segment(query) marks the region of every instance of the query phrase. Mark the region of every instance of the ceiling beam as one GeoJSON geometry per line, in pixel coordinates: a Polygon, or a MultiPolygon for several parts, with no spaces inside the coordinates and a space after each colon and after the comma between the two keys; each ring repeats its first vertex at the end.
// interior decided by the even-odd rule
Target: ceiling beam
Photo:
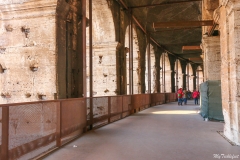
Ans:
{"type": "Polygon", "coordinates": [[[201,26],[197,26],[199,27],[188,27],[174,28],[167,28],[159,30],[155,30],[151,32],[153,33],[164,32],[171,31],[171,32],[175,31],[179,31],[180,29],[180,31],[191,30],[198,29],[202,29],[201,26]]]}
{"type": "Polygon", "coordinates": [[[183,52],[185,50],[201,50],[201,47],[199,46],[183,46],[182,48],[183,52]]]}
{"type": "Polygon", "coordinates": [[[194,2],[201,1],[203,0],[189,0],[187,1],[170,2],[166,2],[158,4],[154,4],[144,5],[138,6],[134,6],[128,7],[132,9],[139,8],[152,7],[161,6],[174,4],[185,3],[194,2]]]}
{"type": "Polygon", "coordinates": [[[185,54],[178,54],[181,55],[183,57],[188,58],[186,59],[191,58],[199,57],[200,59],[200,55],[203,53],[189,53],[185,54]]]}
{"type": "Polygon", "coordinates": [[[196,58],[198,57],[194,58],[189,58],[190,61],[199,61],[197,62],[203,61],[202,58],[196,58]]]}
{"type": "MultiPolygon", "coordinates": [[[[151,37],[150,36],[150,40],[154,43],[160,48],[161,48],[166,52],[169,54],[170,54],[181,60],[183,60],[190,63],[195,64],[194,62],[190,61],[189,60],[179,56],[173,53],[172,53],[166,49],[161,45],[154,39],[151,37]]],[[[134,21],[141,30],[147,35],[150,33],[148,32],[146,32],[148,31],[144,29],[144,28],[139,22],[134,15],[132,15],[131,11],[130,14],[131,14],[134,21]]],[[[130,11],[128,10],[132,10],[125,4],[123,0],[116,0],[119,4],[123,6],[124,9],[130,11]]]]}
{"type": "Polygon", "coordinates": [[[157,22],[153,23],[153,28],[169,28],[184,27],[192,27],[207,26],[212,26],[213,24],[213,20],[205,20],[203,21],[186,21],[170,22],[157,22]]]}

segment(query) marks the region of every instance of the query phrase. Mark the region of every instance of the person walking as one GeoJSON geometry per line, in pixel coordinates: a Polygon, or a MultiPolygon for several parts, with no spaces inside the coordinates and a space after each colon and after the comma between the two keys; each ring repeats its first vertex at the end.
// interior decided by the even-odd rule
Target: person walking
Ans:
{"type": "Polygon", "coordinates": [[[183,92],[181,87],[177,92],[178,101],[178,105],[182,105],[183,92]]]}
{"type": "Polygon", "coordinates": [[[196,91],[195,88],[192,94],[193,99],[194,98],[195,105],[198,105],[198,100],[200,95],[199,91],[196,91]]]}
{"type": "Polygon", "coordinates": [[[192,94],[190,90],[187,91],[187,96],[188,100],[191,100],[192,98],[192,94]]]}
{"type": "Polygon", "coordinates": [[[186,89],[183,89],[183,100],[185,106],[187,103],[187,93],[186,89]]]}

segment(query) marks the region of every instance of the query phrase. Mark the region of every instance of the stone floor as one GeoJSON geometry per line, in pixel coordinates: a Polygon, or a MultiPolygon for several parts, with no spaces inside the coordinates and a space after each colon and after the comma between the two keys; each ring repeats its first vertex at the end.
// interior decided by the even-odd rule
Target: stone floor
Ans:
{"type": "Polygon", "coordinates": [[[198,113],[200,108],[199,105],[194,105],[193,101],[189,101],[188,105],[178,106],[176,102],[153,107],[101,128],[88,132],[80,138],[57,151],[45,158],[45,160],[126,160],[200,160],[223,159],[240,159],[240,146],[233,146],[216,131],[223,131],[223,123],[219,122],[203,121],[203,119],[198,113]]]}

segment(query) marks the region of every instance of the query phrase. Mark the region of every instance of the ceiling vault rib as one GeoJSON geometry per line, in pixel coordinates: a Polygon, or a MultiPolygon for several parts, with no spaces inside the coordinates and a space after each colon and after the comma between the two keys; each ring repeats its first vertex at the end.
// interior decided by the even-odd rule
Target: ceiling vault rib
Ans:
{"type": "MultiPolygon", "coordinates": [[[[181,60],[183,60],[190,63],[194,64],[196,63],[189,60],[179,56],[173,53],[172,53],[166,49],[161,45],[154,39],[151,37],[150,36],[150,40],[154,43],[160,48],[161,48],[166,52],[169,54],[170,54],[176,57],[181,60]]],[[[140,23],[136,18],[135,16],[131,14],[132,17],[134,21],[143,32],[147,35],[149,34],[143,27],[140,23]]],[[[124,0],[115,0],[121,4],[119,5],[122,5],[125,10],[129,10],[130,8],[122,1],[124,0]]]]}
{"type": "Polygon", "coordinates": [[[151,4],[147,5],[135,6],[128,7],[128,8],[133,9],[139,8],[152,7],[160,6],[174,4],[185,3],[194,2],[203,1],[201,0],[187,0],[189,1],[185,1],[173,2],[166,2],[158,4],[151,4]]]}

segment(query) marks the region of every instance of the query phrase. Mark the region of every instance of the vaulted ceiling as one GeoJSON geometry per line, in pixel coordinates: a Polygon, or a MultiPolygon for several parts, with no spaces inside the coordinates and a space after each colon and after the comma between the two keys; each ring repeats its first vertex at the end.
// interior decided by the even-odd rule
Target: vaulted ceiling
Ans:
{"type": "Polygon", "coordinates": [[[202,1],[192,0],[124,0],[129,8],[133,7],[132,8],[132,13],[137,19],[144,28],[149,32],[151,37],[157,41],[163,47],[170,52],[196,63],[202,63],[200,56],[202,52],[201,50],[182,50],[182,46],[200,46],[201,42],[202,34],[202,26],[194,27],[182,27],[160,28],[154,28],[152,23],[159,22],[170,22],[193,21],[202,21],[202,15],[201,11],[202,5],[202,1]],[[136,7],[138,6],[145,6],[143,7],[136,7]]]}

